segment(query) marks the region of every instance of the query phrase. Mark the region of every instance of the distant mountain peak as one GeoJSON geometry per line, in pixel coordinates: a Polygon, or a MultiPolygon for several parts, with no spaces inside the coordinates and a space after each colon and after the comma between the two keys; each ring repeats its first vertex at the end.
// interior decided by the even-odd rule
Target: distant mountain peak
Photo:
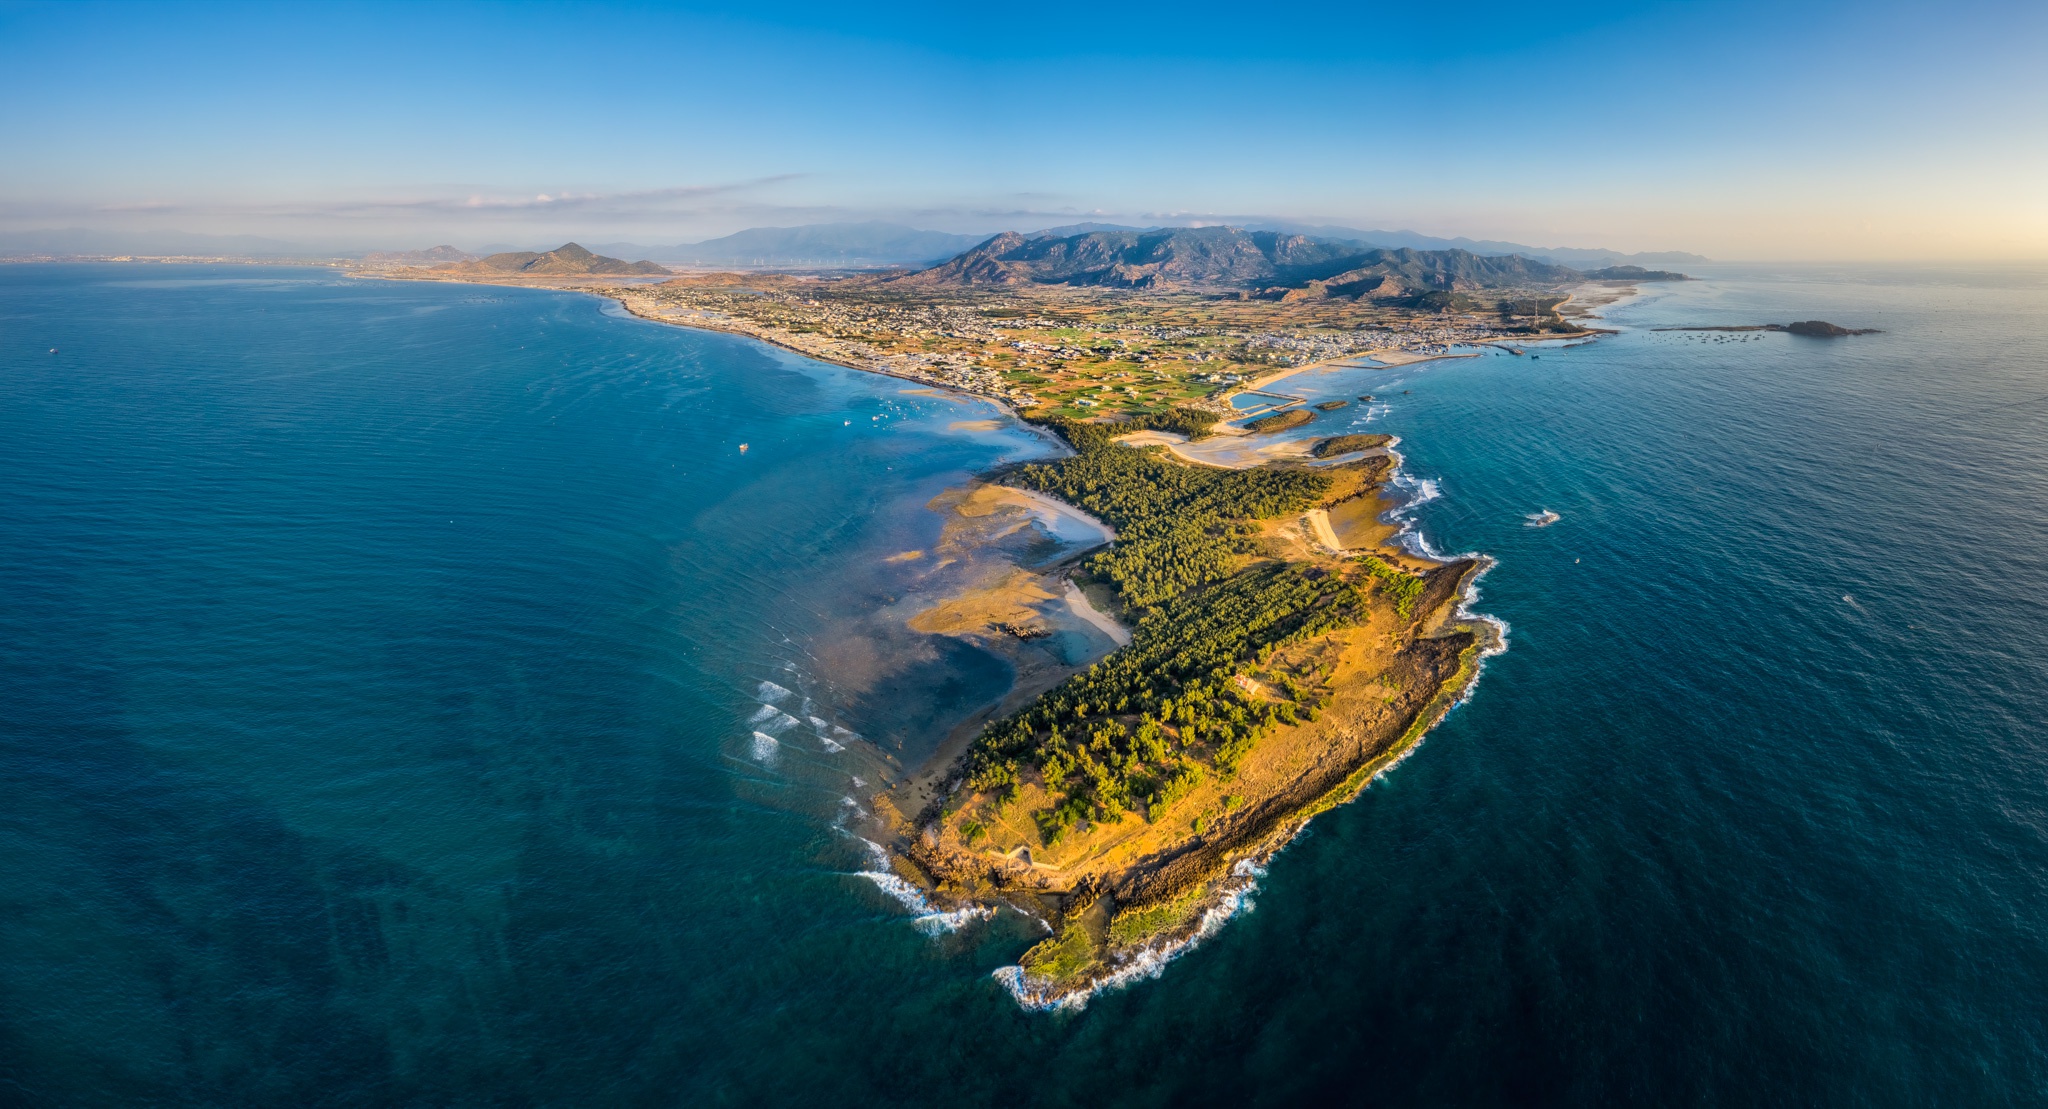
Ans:
{"type": "Polygon", "coordinates": [[[667,274],[672,271],[651,261],[629,262],[596,254],[572,242],[547,252],[510,252],[494,254],[477,261],[463,263],[453,267],[464,272],[514,274],[543,276],[667,274]]]}

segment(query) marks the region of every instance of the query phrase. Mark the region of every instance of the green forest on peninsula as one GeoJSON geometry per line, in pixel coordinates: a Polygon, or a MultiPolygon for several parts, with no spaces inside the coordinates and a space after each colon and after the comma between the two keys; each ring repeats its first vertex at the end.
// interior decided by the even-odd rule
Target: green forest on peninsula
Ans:
{"type": "MultiPolygon", "coordinates": [[[[1060,420],[1049,422],[1078,452],[1069,458],[1021,466],[1000,478],[1006,483],[1052,495],[1096,515],[1118,530],[1117,542],[1086,561],[1085,570],[1113,587],[1136,625],[1132,643],[1041,696],[1025,710],[987,727],[966,755],[969,788],[1004,799],[1015,794],[1026,768],[1038,771],[1057,803],[1034,816],[1047,842],[1056,842],[1081,821],[1115,822],[1132,813],[1148,819],[1191,791],[1208,771],[1228,776],[1261,736],[1277,726],[1314,718],[1329,697],[1309,675],[1280,677],[1286,700],[1253,695],[1235,680],[1248,666],[1268,659],[1277,648],[1360,622],[1367,616],[1367,589],[1383,588],[1406,613],[1423,581],[1376,559],[1358,585],[1326,570],[1255,558],[1256,521],[1304,511],[1329,493],[1332,477],[1307,468],[1209,469],[1174,462],[1157,449],[1138,449],[1113,442],[1134,427],[1060,420]]],[[[971,823],[963,829],[972,840],[979,829],[971,823]]]]}

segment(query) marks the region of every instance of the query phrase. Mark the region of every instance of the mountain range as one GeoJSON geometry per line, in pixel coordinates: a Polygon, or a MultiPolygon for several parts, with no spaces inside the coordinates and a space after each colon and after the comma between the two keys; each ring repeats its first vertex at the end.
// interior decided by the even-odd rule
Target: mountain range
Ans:
{"type": "Polygon", "coordinates": [[[1424,250],[1378,247],[1366,242],[1224,227],[1092,231],[1073,235],[1003,233],[934,267],[893,278],[889,284],[914,287],[944,287],[1049,284],[1130,288],[1233,288],[1273,297],[1407,297],[1434,292],[1562,283],[1591,276],[1625,276],[1643,280],[1674,279],[1682,275],[1641,270],[1585,272],[1516,255],[1482,255],[1464,249],[1424,250]]]}

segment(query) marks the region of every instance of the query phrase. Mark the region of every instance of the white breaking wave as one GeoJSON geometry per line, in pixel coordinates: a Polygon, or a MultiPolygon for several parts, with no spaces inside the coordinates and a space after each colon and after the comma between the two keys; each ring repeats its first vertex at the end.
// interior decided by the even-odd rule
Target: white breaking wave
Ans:
{"type": "Polygon", "coordinates": [[[1441,490],[1437,480],[1428,478],[1406,481],[1396,480],[1395,485],[1413,489],[1415,494],[1397,510],[1403,513],[1440,498],[1441,490]]]}
{"type": "Polygon", "coordinates": [[[807,721],[812,727],[826,752],[837,753],[845,750],[845,746],[834,736],[843,735],[853,739],[853,734],[817,716],[808,716],[807,721]]]}
{"type": "Polygon", "coordinates": [[[993,917],[993,910],[976,905],[949,911],[939,911],[932,907],[921,889],[894,874],[878,871],[859,871],[857,876],[869,879],[880,889],[913,913],[912,925],[921,932],[933,937],[958,930],[970,922],[993,917]]]}
{"type": "Polygon", "coordinates": [[[879,844],[855,833],[849,833],[863,844],[875,868],[886,871],[889,866],[889,857],[887,851],[879,844]]]}
{"type": "Polygon", "coordinates": [[[846,832],[862,844],[873,861],[875,869],[857,871],[856,875],[867,879],[913,914],[911,924],[926,935],[935,936],[955,931],[974,921],[994,917],[993,909],[975,905],[948,911],[936,910],[921,889],[888,870],[889,853],[879,844],[855,833],[846,832]]]}
{"type": "Polygon", "coordinates": [[[778,741],[772,736],[758,730],[752,732],[751,754],[755,760],[765,765],[775,761],[779,745],[778,741]]]}
{"type": "Polygon", "coordinates": [[[921,890],[898,875],[882,871],[865,870],[856,872],[857,876],[868,879],[889,896],[897,901],[912,913],[923,914],[931,912],[931,906],[921,890]]]}
{"type": "Polygon", "coordinates": [[[936,912],[924,914],[913,919],[912,926],[927,935],[933,937],[956,931],[974,921],[992,918],[994,911],[982,906],[975,905],[947,912],[936,912]]]}
{"type": "Polygon", "coordinates": [[[1003,985],[1021,1007],[1034,1011],[1083,1009],[1096,992],[1122,987],[1139,980],[1159,977],[1169,963],[1219,931],[1234,916],[1255,909],[1251,898],[1266,870],[1250,860],[1241,860],[1231,870],[1240,883],[1226,890],[1218,903],[1204,912],[1193,932],[1182,939],[1156,942],[1138,951],[1120,968],[1086,989],[1059,996],[1049,983],[1032,979],[1020,965],[997,968],[991,976],[1003,985]]]}
{"type": "Polygon", "coordinates": [[[757,697],[763,701],[778,702],[795,695],[792,691],[774,682],[762,680],[757,687],[757,697]]]}
{"type": "Polygon", "coordinates": [[[1415,525],[1414,510],[1441,497],[1441,486],[1433,479],[1417,479],[1405,471],[1405,458],[1390,449],[1395,467],[1389,486],[1409,492],[1402,503],[1386,514],[1385,519],[1398,525],[1394,542],[1417,556],[1435,561],[1449,561],[1420,532],[1415,525]]]}
{"type": "MultiPolygon", "coordinates": [[[[1395,453],[1396,471],[1389,484],[1415,492],[1400,506],[1387,514],[1385,518],[1398,524],[1395,542],[1417,556],[1439,562],[1469,559],[1480,561],[1481,567],[1467,582],[1454,613],[1457,617],[1490,625],[1496,632],[1493,643],[1482,649],[1480,667],[1483,673],[1484,659],[1506,651],[1509,625],[1498,617],[1474,611],[1473,606],[1479,596],[1478,582],[1497,564],[1493,558],[1476,552],[1448,555],[1438,550],[1416,526],[1412,510],[1442,497],[1441,488],[1434,479],[1410,477],[1402,468],[1406,461],[1395,453]]],[[[1461,704],[1469,697],[1478,680],[1477,673],[1457,702],[1461,704]]]]}
{"type": "MultiPolygon", "coordinates": [[[[1506,620],[1474,610],[1480,595],[1479,582],[1497,563],[1494,558],[1474,552],[1449,556],[1436,549],[1416,526],[1412,510],[1441,497],[1441,488],[1434,479],[1414,479],[1401,468],[1406,462],[1396,453],[1396,471],[1389,484],[1415,490],[1413,496],[1386,516],[1400,525],[1394,541],[1418,556],[1440,562],[1470,559],[1479,561],[1480,567],[1465,584],[1454,611],[1457,618],[1490,626],[1495,633],[1491,642],[1481,649],[1475,672],[1450,708],[1455,708],[1469,700],[1485,671],[1486,660],[1507,650],[1510,627],[1506,620]]],[[[1422,745],[1420,740],[1374,776],[1376,780],[1411,755],[1422,745]]]]}
{"type": "Polygon", "coordinates": [[[764,705],[762,712],[757,712],[749,722],[778,736],[793,727],[799,726],[801,722],[794,717],[771,705],[764,705]]]}

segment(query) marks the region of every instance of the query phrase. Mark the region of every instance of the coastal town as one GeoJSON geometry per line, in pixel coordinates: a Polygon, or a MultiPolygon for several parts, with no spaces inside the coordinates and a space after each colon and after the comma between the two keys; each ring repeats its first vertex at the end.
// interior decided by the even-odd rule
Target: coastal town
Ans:
{"type": "MultiPolygon", "coordinates": [[[[1186,291],[1164,292],[1055,288],[898,291],[871,279],[715,272],[650,283],[604,278],[546,281],[549,286],[611,297],[642,318],[746,335],[828,362],[988,397],[1036,417],[1141,416],[1189,406],[1225,413],[1229,394],[1269,376],[1310,366],[1368,358],[1396,363],[1443,355],[1456,346],[1528,338],[1533,321],[1502,312],[1508,296],[1465,312],[1433,312],[1354,301],[1299,304],[1186,291]]],[[[1554,312],[1560,294],[1535,324],[1561,336],[1583,333],[1554,312]]]]}

